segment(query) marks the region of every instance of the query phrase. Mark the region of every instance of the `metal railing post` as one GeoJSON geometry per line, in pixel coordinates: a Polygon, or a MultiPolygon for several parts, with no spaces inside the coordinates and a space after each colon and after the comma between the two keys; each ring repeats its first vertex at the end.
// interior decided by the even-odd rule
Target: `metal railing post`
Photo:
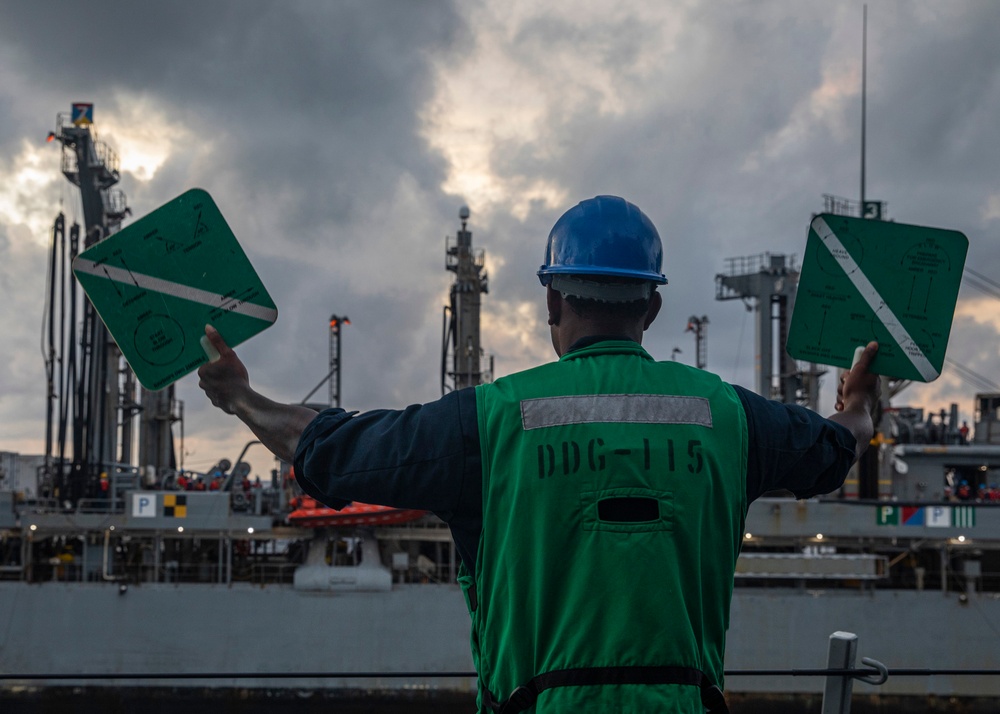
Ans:
{"type": "MultiPolygon", "coordinates": [[[[853,679],[850,675],[830,675],[826,678],[821,714],[850,714],[853,679]]],[[[827,669],[845,670],[854,668],[858,645],[858,638],[856,634],[841,631],[837,631],[830,635],[827,669]]]]}

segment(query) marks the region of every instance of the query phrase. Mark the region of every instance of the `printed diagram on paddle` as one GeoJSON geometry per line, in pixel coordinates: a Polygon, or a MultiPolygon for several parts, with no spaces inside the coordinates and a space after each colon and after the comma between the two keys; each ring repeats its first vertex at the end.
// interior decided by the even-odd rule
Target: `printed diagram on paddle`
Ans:
{"type": "Polygon", "coordinates": [[[205,324],[213,324],[232,347],[239,344],[274,323],[278,311],[215,203],[206,192],[194,188],[81,254],[73,262],[73,271],[144,388],[161,389],[208,361],[201,342],[205,324]]]}
{"type": "Polygon", "coordinates": [[[144,317],[135,330],[134,343],[136,352],[140,358],[148,364],[160,366],[173,363],[183,352],[185,341],[182,326],[167,314],[155,314],[144,317]]]}
{"type": "Polygon", "coordinates": [[[850,368],[854,349],[875,339],[881,346],[873,366],[874,372],[904,379],[931,381],[941,373],[968,247],[966,236],[955,231],[826,214],[822,214],[812,219],[787,344],[788,353],[796,359],[850,368]]]}

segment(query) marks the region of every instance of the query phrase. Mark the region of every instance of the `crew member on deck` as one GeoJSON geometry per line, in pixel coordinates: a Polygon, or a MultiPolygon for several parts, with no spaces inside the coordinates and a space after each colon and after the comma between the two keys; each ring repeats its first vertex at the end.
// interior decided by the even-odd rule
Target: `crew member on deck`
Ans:
{"type": "Polygon", "coordinates": [[[735,567],[749,503],[765,492],[785,488],[801,499],[835,490],[874,434],[870,411],[878,401],[878,378],[868,372],[878,344],[869,344],[857,364],[840,381],[836,414],[825,419],[803,408],[770,401],[707,372],[672,361],[656,362],[640,344],[662,305],[662,246],[656,228],[639,208],[619,197],[597,196],[569,209],[552,228],[538,275],[544,288],[552,343],[559,360],[405,409],[352,413],[337,408],[320,412],[273,402],[251,389],[246,368],[213,328],[205,330],[222,357],[200,368],[200,384],[214,405],[238,417],[278,456],[292,463],[301,489],[324,504],[340,509],[353,500],[434,512],[449,524],[462,562],[459,579],[472,617],[473,659],[479,672],[479,712],[723,712],[723,657],[735,567]]]}

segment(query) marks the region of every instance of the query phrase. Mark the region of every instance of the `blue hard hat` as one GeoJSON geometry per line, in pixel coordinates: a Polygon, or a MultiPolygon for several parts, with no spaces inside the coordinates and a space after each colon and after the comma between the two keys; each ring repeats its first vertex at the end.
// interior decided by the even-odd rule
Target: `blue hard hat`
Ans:
{"type": "Polygon", "coordinates": [[[627,278],[659,284],[667,283],[666,277],[661,273],[662,245],[658,232],[650,220],[638,207],[622,198],[614,196],[599,196],[581,202],[566,212],[556,223],[549,234],[545,255],[545,261],[537,273],[542,284],[549,285],[554,275],[605,276],[627,278]]]}

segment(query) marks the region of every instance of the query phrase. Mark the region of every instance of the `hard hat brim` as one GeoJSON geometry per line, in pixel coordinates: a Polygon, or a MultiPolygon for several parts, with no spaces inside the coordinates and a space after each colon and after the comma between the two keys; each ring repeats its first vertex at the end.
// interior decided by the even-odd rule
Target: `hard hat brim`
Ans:
{"type": "Polygon", "coordinates": [[[548,286],[551,281],[551,276],[559,274],[566,275],[595,276],[603,276],[621,278],[637,281],[648,281],[660,285],[668,284],[668,280],[663,274],[650,271],[639,271],[628,269],[619,269],[607,267],[563,266],[547,266],[543,265],[537,272],[540,282],[544,286],[548,286]]]}

